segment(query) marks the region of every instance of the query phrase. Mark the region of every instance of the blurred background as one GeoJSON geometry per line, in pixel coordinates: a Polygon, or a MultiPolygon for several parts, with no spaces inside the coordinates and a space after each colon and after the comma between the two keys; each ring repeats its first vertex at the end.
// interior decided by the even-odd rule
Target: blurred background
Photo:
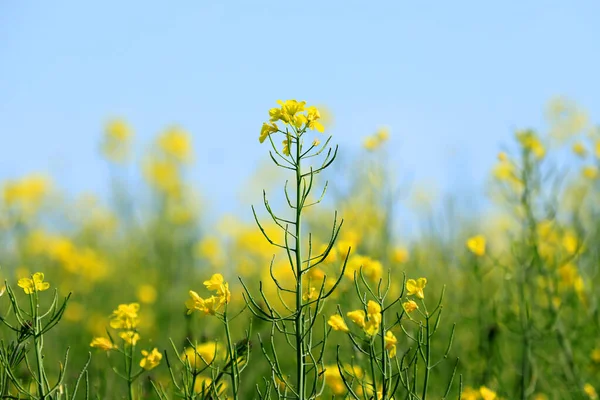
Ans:
{"type": "Polygon", "coordinates": [[[107,195],[110,171],[98,150],[103,127],[110,118],[125,118],[136,132],[133,162],[137,163],[154,137],[167,127],[177,123],[193,137],[194,163],[186,173],[205,195],[206,206],[217,214],[246,211],[248,204],[243,187],[264,158],[255,138],[266,111],[276,99],[303,98],[311,104],[326,105],[335,119],[329,130],[346,153],[356,152],[364,137],[383,125],[391,127],[390,151],[392,164],[413,180],[435,188],[435,192],[469,192],[469,197],[478,195],[499,146],[506,143],[515,127],[545,127],[544,106],[552,96],[568,96],[591,110],[597,109],[599,57],[596,40],[600,33],[595,17],[600,9],[596,1],[559,2],[555,1],[506,2],[494,4],[472,1],[446,2],[428,8],[413,2],[383,1],[368,5],[362,2],[201,1],[165,5],[158,2],[105,2],[101,4],[62,1],[49,3],[3,2],[0,9],[0,117],[2,137],[0,178],[15,178],[36,170],[51,174],[70,195],[91,191],[107,195]]]}

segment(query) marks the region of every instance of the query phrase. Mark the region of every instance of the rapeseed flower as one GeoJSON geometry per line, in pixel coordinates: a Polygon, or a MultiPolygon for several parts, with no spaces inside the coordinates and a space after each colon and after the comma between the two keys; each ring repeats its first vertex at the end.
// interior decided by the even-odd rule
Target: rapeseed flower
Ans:
{"type": "Polygon", "coordinates": [[[404,310],[408,313],[410,313],[418,309],[418,306],[416,302],[412,300],[409,300],[405,302],[404,301],[403,306],[404,310]]]}
{"type": "Polygon", "coordinates": [[[391,357],[395,357],[396,353],[396,348],[397,340],[395,336],[391,331],[387,331],[385,337],[385,349],[390,351],[389,352],[389,356],[391,357]]]}
{"type": "Polygon", "coordinates": [[[337,331],[341,331],[345,333],[349,332],[349,329],[346,324],[342,316],[341,316],[337,314],[330,316],[328,323],[333,329],[337,331]]]}
{"type": "Polygon", "coordinates": [[[478,235],[470,238],[466,241],[466,245],[469,250],[474,254],[478,256],[482,256],[485,255],[486,247],[486,240],[484,236],[482,235],[478,235]]]}
{"type": "Polygon", "coordinates": [[[139,364],[142,368],[146,370],[150,370],[154,368],[159,365],[159,364],[162,359],[162,354],[155,348],[150,352],[143,350],[141,352],[143,357],[139,364]]]}
{"type": "Polygon", "coordinates": [[[121,329],[132,330],[136,328],[139,322],[138,314],[139,308],[139,303],[132,303],[128,304],[120,304],[117,309],[113,311],[111,320],[109,325],[114,329],[121,329]]]}
{"type": "Polygon", "coordinates": [[[406,284],[406,288],[408,293],[408,295],[415,295],[417,298],[424,299],[424,289],[427,283],[427,279],[425,278],[418,278],[417,280],[413,279],[411,279],[407,280],[406,284]]]}
{"type": "Polygon", "coordinates": [[[108,351],[116,348],[117,346],[113,344],[111,340],[109,338],[101,337],[95,337],[90,344],[90,347],[98,348],[105,351],[108,351]]]}
{"type": "Polygon", "coordinates": [[[44,282],[44,274],[40,272],[32,274],[32,278],[22,278],[18,280],[18,286],[22,288],[26,294],[31,294],[37,291],[43,291],[47,290],[50,286],[49,282],[44,282]]]}

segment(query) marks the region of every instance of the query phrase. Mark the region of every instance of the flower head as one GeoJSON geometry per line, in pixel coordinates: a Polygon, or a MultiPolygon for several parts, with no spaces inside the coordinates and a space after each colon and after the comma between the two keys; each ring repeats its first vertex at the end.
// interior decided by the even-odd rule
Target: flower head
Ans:
{"type": "Polygon", "coordinates": [[[362,310],[354,310],[356,311],[351,311],[347,313],[347,316],[350,320],[361,328],[365,328],[365,323],[366,315],[364,311],[362,310]]]}
{"type": "Polygon", "coordinates": [[[406,284],[406,288],[408,292],[408,295],[415,295],[417,298],[424,299],[424,289],[427,283],[427,279],[425,278],[418,278],[417,280],[411,279],[407,280],[406,284]]]}
{"type": "Polygon", "coordinates": [[[329,317],[328,323],[333,329],[337,331],[341,331],[346,333],[350,331],[346,324],[342,316],[336,314],[329,317]]]}
{"type": "Polygon", "coordinates": [[[139,307],[139,303],[132,303],[128,304],[120,304],[117,309],[113,311],[111,320],[109,325],[114,329],[120,329],[133,330],[137,325],[139,321],[138,316],[139,307]]]}
{"type": "Polygon", "coordinates": [[[126,343],[130,345],[135,346],[137,342],[140,338],[140,335],[135,331],[124,331],[119,333],[119,335],[125,342],[126,343]]]}
{"type": "Polygon", "coordinates": [[[90,344],[90,347],[98,348],[102,350],[107,351],[114,349],[116,347],[109,338],[101,337],[95,337],[90,344]]]}
{"type": "Polygon", "coordinates": [[[385,349],[390,351],[389,352],[389,356],[391,357],[395,357],[396,353],[396,348],[397,340],[395,336],[391,331],[387,331],[385,337],[385,349]]]}
{"type": "Polygon", "coordinates": [[[140,362],[140,366],[146,370],[150,370],[158,366],[162,358],[162,354],[158,351],[156,347],[150,352],[143,350],[141,352],[143,357],[140,362]]]}
{"type": "Polygon", "coordinates": [[[466,241],[466,245],[469,250],[474,254],[478,256],[482,256],[485,254],[486,248],[486,240],[484,236],[482,235],[478,235],[470,238],[466,241]]]}
{"type": "Polygon", "coordinates": [[[44,278],[44,273],[38,272],[33,274],[32,278],[25,278],[19,279],[18,284],[19,287],[23,288],[25,294],[31,294],[37,291],[42,291],[47,290],[51,285],[47,282],[43,282],[44,278]]]}
{"type": "Polygon", "coordinates": [[[404,301],[403,306],[404,310],[408,313],[410,313],[418,309],[418,306],[416,302],[412,300],[409,300],[405,302],[404,301]]]}
{"type": "Polygon", "coordinates": [[[262,143],[266,140],[268,136],[269,136],[273,133],[278,132],[278,128],[276,124],[271,122],[271,123],[264,122],[262,126],[259,138],[259,142],[262,143]]]}

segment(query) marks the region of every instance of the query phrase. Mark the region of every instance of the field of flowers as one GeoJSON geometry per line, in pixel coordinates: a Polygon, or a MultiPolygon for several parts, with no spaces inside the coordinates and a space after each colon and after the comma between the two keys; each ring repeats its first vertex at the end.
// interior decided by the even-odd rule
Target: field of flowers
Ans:
{"type": "Polygon", "coordinates": [[[600,132],[577,106],[562,98],[548,104],[546,131],[517,130],[490,172],[488,192],[492,205],[484,215],[470,215],[445,209],[419,215],[424,230],[413,237],[399,237],[394,215],[401,197],[411,190],[398,184],[402,171],[393,171],[387,162],[389,131],[382,129],[367,137],[356,160],[341,156],[334,137],[328,135],[324,111],[297,100],[278,101],[265,115],[265,121],[257,133],[256,152],[262,152],[282,180],[253,189],[264,196],[262,204],[247,205],[248,215],[229,217],[213,226],[206,223],[194,188],[184,177],[193,159],[191,134],[175,126],[161,132],[139,166],[151,195],[151,201],[128,189],[127,175],[118,173],[131,159],[134,129],[124,120],[111,120],[105,128],[100,147],[113,173],[109,202],[88,194],[72,201],[60,194],[60,183],[34,173],[0,184],[0,272],[5,282],[1,297],[0,398],[7,399],[457,399],[597,399],[600,382],[600,271],[600,132]]]}

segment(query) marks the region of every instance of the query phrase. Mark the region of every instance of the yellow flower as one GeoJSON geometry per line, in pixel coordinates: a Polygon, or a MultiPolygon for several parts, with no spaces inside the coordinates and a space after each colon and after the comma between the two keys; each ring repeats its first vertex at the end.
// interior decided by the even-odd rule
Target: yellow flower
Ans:
{"type": "Polygon", "coordinates": [[[268,136],[274,133],[278,132],[278,128],[276,124],[274,123],[268,123],[264,122],[262,126],[259,138],[259,142],[262,143],[266,140],[268,136]]]}
{"type": "Polygon", "coordinates": [[[102,350],[108,351],[113,349],[117,347],[112,343],[110,339],[103,337],[95,337],[90,344],[91,347],[98,348],[102,350]]]}
{"type": "Polygon", "coordinates": [[[137,303],[132,303],[128,304],[120,304],[117,309],[113,311],[111,320],[109,325],[114,329],[124,329],[131,330],[135,328],[139,322],[138,318],[139,304],[137,303]]]}
{"type": "Polygon", "coordinates": [[[478,256],[482,256],[485,254],[486,248],[486,240],[484,236],[482,235],[478,235],[472,237],[467,240],[466,245],[470,251],[474,254],[478,256]]]}
{"type": "Polygon", "coordinates": [[[590,180],[594,180],[598,178],[599,172],[597,167],[595,166],[585,166],[582,170],[582,175],[586,178],[590,180]]]}
{"type": "Polygon", "coordinates": [[[533,130],[524,130],[522,131],[518,131],[516,134],[518,140],[521,144],[523,148],[530,151],[539,159],[544,158],[545,154],[545,149],[536,134],[533,130]]]}
{"type": "Polygon", "coordinates": [[[222,275],[218,273],[217,274],[213,274],[210,279],[203,282],[207,289],[212,291],[216,291],[218,292],[223,291],[224,283],[224,279],[222,275]]]}
{"type": "Polygon", "coordinates": [[[290,156],[290,145],[291,141],[289,139],[285,139],[282,143],[283,144],[283,148],[282,151],[284,155],[289,156],[290,156]]]}
{"type": "Polygon", "coordinates": [[[286,100],[284,103],[281,99],[276,102],[282,107],[280,108],[273,108],[269,110],[270,118],[270,122],[275,122],[279,120],[289,124],[296,124],[296,114],[303,111],[306,103],[305,101],[299,102],[295,100],[286,100]]]}
{"type": "Polygon", "coordinates": [[[591,356],[592,361],[597,364],[600,364],[600,348],[597,348],[592,351],[591,356]]]}
{"type": "Polygon", "coordinates": [[[461,400],[478,400],[479,398],[479,391],[467,386],[462,392],[461,396],[461,400]]]}
{"type": "MultiPolygon", "coordinates": [[[[202,376],[197,376],[194,386],[194,393],[203,393],[204,395],[213,394],[213,388],[211,388],[213,382],[210,378],[202,376]]],[[[220,382],[215,389],[218,396],[222,395],[225,390],[227,386],[224,382],[220,382]]]]}
{"type": "Polygon", "coordinates": [[[323,133],[325,128],[324,127],[321,123],[317,121],[317,120],[321,118],[321,116],[319,111],[315,106],[311,106],[307,108],[307,124],[308,128],[314,130],[316,129],[318,132],[323,133]]]}
{"type": "Polygon", "coordinates": [[[23,288],[25,294],[31,294],[37,291],[42,291],[47,290],[51,285],[47,282],[43,282],[44,278],[44,273],[38,272],[33,274],[32,278],[25,278],[19,279],[18,284],[19,287],[23,288]]]}
{"type": "Polygon", "coordinates": [[[217,342],[208,342],[200,345],[196,345],[195,348],[191,347],[186,348],[181,356],[182,361],[188,360],[192,369],[197,369],[201,368],[207,364],[205,363],[211,364],[216,357],[217,349],[217,342]]]}
{"type": "Polygon", "coordinates": [[[216,291],[218,296],[221,303],[227,304],[230,302],[231,292],[230,294],[228,283],[224,282],[224,278],[221,274],[217,273],[212,275],[212,277],[208,280],[203,282],[207,289],[212,291],[216,291]]]}
{"type": "Polygon", "coordinates": [[[158,366],[162,358],[162,354],[158,351],[156,347],[150,352],[143,350],[141,352],[143,357],[139,365],[146,370],[150,370],[158,366]]]}
{"type": "Polygon", "coordinates": [[[318,139],[314,139],[312,145],[312,146],[316,147],[319,146],[320,142],[320,140],[318,139]]]}
{"type": "Polygon", "coordinates": [[[390,351],[389,354],[390,357],[395,357],[396,353],[396,348],[397,340],[393,333],[391,331],[387,331],[385,337],[385,349],[390,351]]]}
{"type": "Polygon", "coordinates": [[[573,144],[572,149],[573,152],[580,157],[585,157],[587,153],[587,151],[584,145],[580,142],[577,142],[573,144]]]}
{"type": "Polygon", "coordinates": [[[404,301],[403,306],[404,310],[408,313],[410,313],[418,309],[418,306],[416,302],[412,300],[409,300],[405,302],[404,301]]]}
{"type": "Polygon", "coordinates": [[[155,302],[157,297],[157,292],[153,285],[146,284],[142,284],[144,285],[140,285],[137,289],[137,296],[138,298],[142,303],[151,304],[155,302]]]}
{"type": "Polygon", "coordinates": [[[406,284],[406,288],[408,292],[408,295],[416,295],[417,298],[424,299],[424,289],[427,283],[427,279],[425,278],[418,278],[417,280],[411,279],[407,280],[406,284]]]}
{"type": "Polygon", "coordinates": [[[129,125],[123,119],[115,119],[107,123],[105,127],[105,133],[104,140],[102,144],[102,150],[106,157],[114,161],[122,161],[127,157],[129,148],[129,142],[133,135],[133,132],[129,125]]]}
{"type": "Polygon", "coordinates": [[[408,249],[401,247],[394,249],[393,256],[393,260],[398,263],[405,263],[409,261],[410,255],[408,249]]]}
{"type": "Polygon", "coordinates": [[[590,400],[596,400],[599,398],[595,389],[591,384],[587,383],[586,383],[583,388],[584,391],[588,396],[590,400]]]}
{"type": "Polygon", "coordinates": [[[133,331],[124,331],[119,333],[119,335],[126,343],[130,345],[135,346],[140,338],[140,336],[137,332],[133,331]]]}
{"type": "Polygon", "coordinates": [[[356,311],[351,311],[347,313],[347,316],[350,320],[361,328],[365,328],[365,321],[366,315],[364,311],[362,310],[354,310],[356,311]]]}
{"type": "Polygon", "coordinates": [[[187,132],[180,128],[175,126],[167,129],[158,139],[158,143],[163,152],[178,161],[183,162],[190,161],[192,157],[192,147],[190,135],[187,132]]]}
{"type": "Polygon", "coordinates": [[[328,323],[333,329],[337,331],[341,331],[345,333],[349,332],[349,329],[346,324],[342,316],[341,316],[337,314],[330,316],[328,323]]]}
{"type": "Polygon", "coordinates": [[[495,392],[485,386],[481,386],[480,389],[480,393],[483,400],[493,400],[497,399],[497,396],[495,392]]]}
{"type": "Polygon", "coordinates": [[[367,304],[367,321],[364,330],[369,336],[373,336],[379,329],[379,325],[381,324],[381,308],[379,304],[371,300],[367,304]]]}
{"type": "Polygon", "coordinates": [[[314,299],[316,290],[315,287],[311,286],[310,287],[306,289],[306,290],[303,294],[302,298],[304,301],[308,301],[314,299]]]}

